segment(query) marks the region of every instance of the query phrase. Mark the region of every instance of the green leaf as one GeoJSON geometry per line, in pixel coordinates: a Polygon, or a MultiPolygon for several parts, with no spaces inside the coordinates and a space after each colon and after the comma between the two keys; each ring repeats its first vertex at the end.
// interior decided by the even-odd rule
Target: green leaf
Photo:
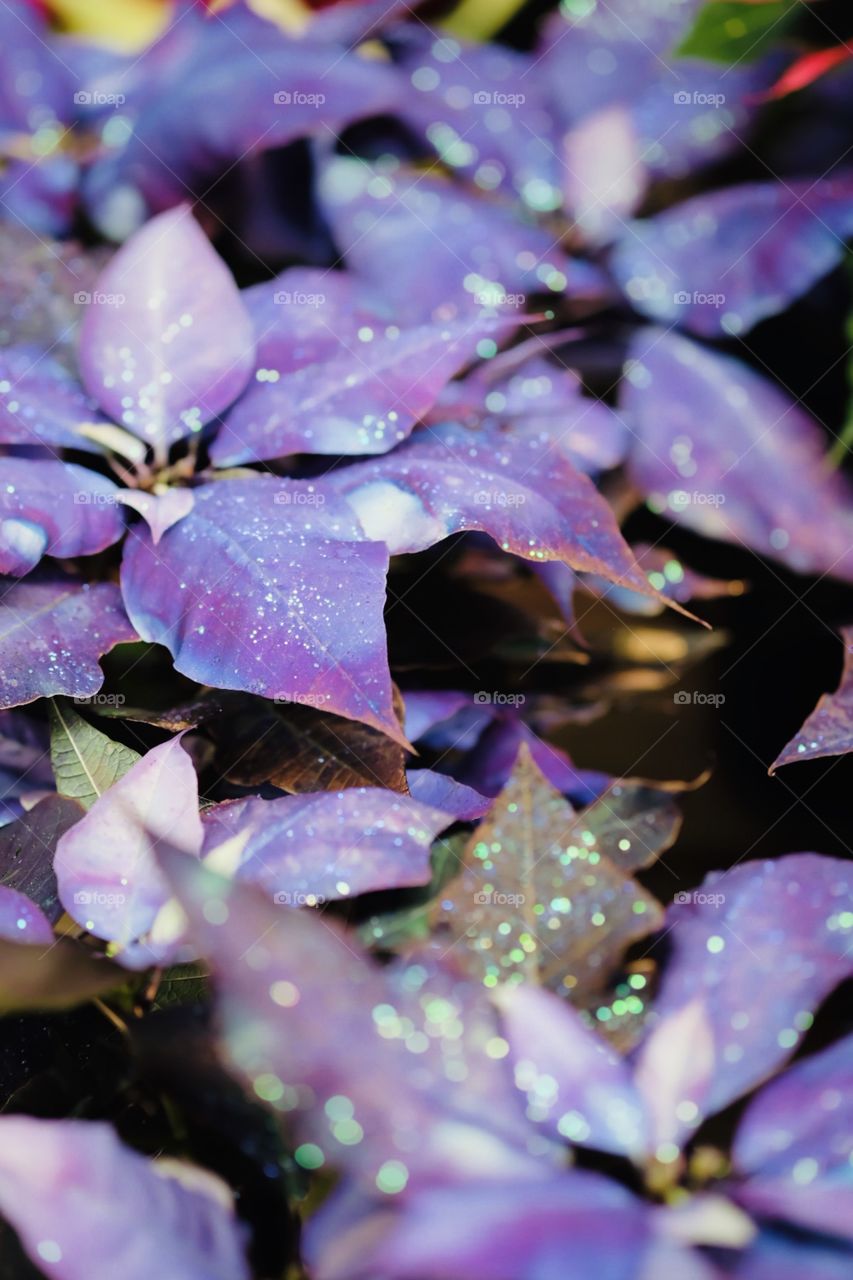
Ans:
{"type": "Polygon", "coordinates": [[[81,717],[67,700],[51,700],[50,713],[51,735],[51,760],[58,791],[61,795],[77,800],[87,809],[141,758],[140,754],[128,747],[112,740],[81,717]]]}
{"type": "MultiPolygon", "coordinates": [[[[847,414],[838,436],[828,455],[828,461],[831,468],[836,468],[844,462],[848,451],[853,450],[853,305],[848,312],[845,327],[845,335],[848,354],[846,367],[848,390],[847,414]]],[[[848,250],[845,265],[849,285],[853,288],[853,251],[848,250]]]]}
{"type": "Polygon", "coordinates": [[[756,59],[784,35],[798,13],[799,0],[773,0],[769,3],[747,4],[740,0],[711,0],[700,11],[692,28],[675,51],[676,56],[708,59],[729,64],[756,59]]]}
{"type": "Polygon", "coordinates": [[[206,1001],[209,995],[208,976],[208,966],[194,962],[171,967],[163,974],[158,987],[154,1005],[159,1010],[206,1001]]]}
{"type": "Polygon", "coordinates": [[[457,873],[432,906],[430,920],[438,945],[454,948],[454,958],[487,986],[524,981],[546,985],[582,1005],[597,996],[631,944],[659,928],[664,918],[660,905],[605,849],[633,866],[648,865],[656,855],[654,839],[670,840],[673,822],[650,815],[647,797],[613,787],[609,797],[579,814],[547,780],[523,743],[509,781],[469,841],[457,873]],[[654,836],[651,848],[637,835],[638,850],[630,848],[633,819],[640,834],[654,836]]]}

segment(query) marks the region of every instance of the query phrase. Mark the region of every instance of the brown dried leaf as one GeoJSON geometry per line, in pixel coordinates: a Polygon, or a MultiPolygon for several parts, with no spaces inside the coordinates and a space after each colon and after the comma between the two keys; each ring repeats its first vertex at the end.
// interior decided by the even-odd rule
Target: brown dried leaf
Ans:
{"type": "Polygon", "coordinates": [[[60,937],[52,946],[24,945],[0,938],[0,1014],[23,1011],[65,1009],[121,987],[127,980],[127,972],[108,961],[97,957],[77,942],[60,937]]]}
{"type": "Polygon", "coordinates": [[[0,883],[24,894],[40,906],[51,922],[56,923],[63,913],[58,897],[53,862],[57,844],[61,836],[85,815],[85,810],[76,800],[53,794],[43,799],[24,815],[0,830],[0,883]]]}
{"type": "MultiPolygon", "coordinates": [[[[661,905],[608,856],[597,842],[595,831],[550,784],[536,766],[527,747],[523,745],[507,785],[468,844],[461,873],[445,888],[431,913],[438,944],[466,949],[468,966],[491,987],[497,982],[533,981],[570,994],[581,1005],[602,989],[629,944],[661,927],[663,916],[661,905]]],[[[627,830],[610,809],[600,809],[596,815],[604,848],[610,847],[619,830],[627,830]]]]}
{"type": "MultiPolygon", "coordinates": [[[[276,705],[262,699],[247,699],[242,712],[213,722],[207,727],[217,747],[217,765],[231,782],[252,787],[267,782],[290,793],[341,789],[358,786],[382,787],[408,795],[402,748],[378,730],[302,704],[276,705]]],[[[395,692],[395,707],[402,724],[403,708],[399,694],[395,692]]]]}

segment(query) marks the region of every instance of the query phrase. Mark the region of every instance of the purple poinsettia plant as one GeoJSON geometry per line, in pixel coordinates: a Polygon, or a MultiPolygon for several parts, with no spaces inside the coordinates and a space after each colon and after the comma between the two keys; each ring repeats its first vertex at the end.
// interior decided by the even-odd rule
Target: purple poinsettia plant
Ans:
{"type": "Polygon", "coordinates": [[[847,1003],[853,971],[853,875],[844,828],[826,798],[853,750],[851,425],[844,380],[853,206],[848,61],[835,51],[818,77],[808,49],[851,36],[837,0],[655,0],[421,7],[383,1],[147,5],[145,38],[123,31],[124,15],[82,18],[74,6],[9,0],[0,13],[0,1248],[0,1275],[109,1280],[274,1280],[843,1280],[853,1266],[853,1040],[847,1003]],[[770,636],[792,615],[808,618],[809,662],[789,645],[777,679],[770,636]],[[721,655],[710,693],[684,682],[721,655]],[[738,680],[750,715],[723,706],[738,680]],[[656,753],[687,722],[684,752],[656,753]]]}

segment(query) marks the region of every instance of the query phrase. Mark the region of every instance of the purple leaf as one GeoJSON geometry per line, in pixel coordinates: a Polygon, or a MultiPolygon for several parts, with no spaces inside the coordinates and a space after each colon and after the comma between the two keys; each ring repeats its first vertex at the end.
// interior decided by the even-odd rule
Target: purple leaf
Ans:
{"type": "Polygon", "coordinates": [[[5,885],[0,885],[0,937],[17,942],[50,946],[54,940],[53,928],[41,908],[22,893],[5,885]]]}
{"type": "Polygon", "coordinates": [[[648,594],[653,591],[621,535],[610,507],[587,478],[556,450],[549,436],[470,430],[452,423],[420,432],[406,444],[377,461],[369,461],[341,469],[328,477],[328,483],[347,498],[369,538],[386,541],[392,554],[420,551],[460,531],[480,530],[489,534],[502,549],[533,561],[560,560],[578,569],[597,572],[648,594]]]}
{"type": "Polygon", "coordinates": [[[576,804],[585,805],[594,800],[611,781],[608,775],[593,771],[577,769],[564,751],[541,738],[516,715],[506,712],[498,716],[486,730],[461,771],[461,781],[489,796],[496,796],[509,777],[522,744],[526,744],[537,766],[552,785],[576,804]]]}
{"type": "Polygon", "coordinates": [[[119,492],[116,501],[134,510],[144,518],[150,529],[153,545],[158,545],[164,533],[191,512],[194,506],[194,499],[191,489],[170,489],[161,495],[157,495],[135,490],[127,490],[119,492]]]}
{"type": "Polygon", "coordinates": [[[450,38],[437,39],[427,26],[411,24],[395,32],[395,54],[412,87],[399,99],[398,116],[455,171],[482,180],[489,190],[498,187],[520,197],[534,213],[549,213],[561,206],[559,144],[541,92],[541,82],[534,74],[534,59],[497,43],[462,43],[450,38]]]}
{"type": "MultiPolygon", "coordinates": [[[[469,711],[472,707],[471,694],[460,691],[413,690],[404,692],[405,714],[405,730],[408,738],[413,742],[417,742],[436,726],[445,723],[461,711],[469,711]]],[[[483,713],[484,722],[492,717],[487,708],[483,713]]]]}
{"type": "Polygon", "coordinates": [[[678,324],[707,337],[746,332],[763,319],[783,311],[845,257],[845,241],[853,232],[853,181],[847,177],[742,185],[694,197],[649,219],[631,224],[618,243],[611,263],[617,278],[639,311],[658,321],[678,324]]]}
{"type": "Polygon", "coordinates": [[[817,705],[793,739],[788,743],[769,769],[772,774],[779,766],[797,761],[844,754],[853,750],[853,627],[846,627],[841,633],[844,644],[844,664],[840,685],[835,692],[822,695],[817,705]]]}
{"type": "Polygon", "coordinates": [[[3,483],[0,489],[0,573],[21,577],[35,567],[45,554],[60,558],[94,554],[118,541],[124,531],[124,521],[116,503],[117,487],[112,481],[77,465],[63,462],[9,457],[3,459],[3,483]]]}
{"type": "Polygon", "coordinates": [[[740,1123],[733,1150],[735,1172],[747,1178],[736,1190],[738,1201],[759,1216],[785,1219],[804,1229],[853,1238],[850,1209],[853,1198],[853,1037],[849,1036],[821,1052],[801,1060],[760,1092],[748,1107],[740,1123]]]}
{"type": "Polygon", "coordinates": [[[645,1152],[647,1123],[642,1102],[624,1062],[584,1022],[579,1014],[563,999],[541,989],[527,985],[497,988],[496,1001],[503,1014],[503,1033],[509,1044],[517,1086],[526,1096],[528,1118],[547,1127],[555,1136],[579,1145],[637,1158],[645,1152]]]}
{"type": "Polygon", "coordinates": [[[270,280],[243,291],[241,297],[254,325],[258,368],[283,374],[334,356],[343,344],[352,345],[357,341],[358,329],[386,323],[390,317],[354,276],[342,271],[295,267],[270,280]]]}
{"type": "Polygon", "coordinates": [[[851,1251],[820,1239],[799,1239],[791,1233],[776,1233],[768,1231],[761,1234],[753,1247],[745,1251],[737,1260],[730,1274],[733,1280],[804,1280],[848,1280],[851,1264],[851,1251]]]}
{"type": "Polygon", "coordinates": [[[153,219],[117,252],[100,275],[81,329],[80,369],[87,390],[114,420],[154,447],[160,456],[177,440],[196,433],[235,399],[252,374],[255,353],[252,326],[233,280],[185,205],[153,219]]]}
{"type": "Polygon", "coordinates": [[[474,1176],[542,1181],[548,1177],[557,1154],[545,1141],[535,1159],[525,1149],[531,1136],[505,1065],[487,1051],[496,1034],[495,1010],[472,987],[446,972],[431,972],[420,963],[383,970],[369,959],[333,922],[311,911],[283,912],[255,888],[221,879],[190,859],[173,856],[163,859],[198,946],[212,963],[227,1056],[235,1068],[252,1083],[255,1093],[285,1115],[312,1168],[327,1161],[376,1186],[377,1174],[401,1166],[410,1177],[452,1180],[474,1176]]]}
{"type": "Polygon", "coordinates": [[[340,42],[288,38],[274,25],[239,3],[211,18],[200,9],[184,12],[142,56],[118,62],[112,75],[106,74],[97,83],[102,92],[120,92],[128,99],[121,112],[133,123],[127,142],[104,151],[89,171],[85,194],[98,224],[110,236],[119,240],[145,219],[146,212],[160,212],[196,194],[203,200],[222,177],[242,161],[244,170],[253,164],[259,153],[313,134],[327,142],[331,133],[352,120],[392,110],[399,96],[399,76],[389,64],[354,53],[342,30],[340,42]]]}
{"type": "Polygon", "coordinates": [[[483,306],[520,309],[528,291],[600,295],[606,287],[598,269],[570,259],[554,246],[552,234],[517,217],[509,207],[468,194],[443,180],[378,172],[357,161],[340,157],[328,168],[320,188],[325,210],[347,265],[391,307],[397,323],[415,324],[429,320],[443,321],[470,313],[483,306]],[[422,265],[428,260],[429,272],[425,274],[422,265]]]}
{"type": "MultiPolygon", "coordinates": [[[[700,1098],[685,1098],[690,1106],[672,1119],[670,1141],[691,1132],[703,1115],[719,1111],[778,1069],[799,1043],[821,1001],[853,971],[851,899],[853,876],[849,862],[809,853],[791,855],[772,861],[745,863],[709,877],[698,892],[681,894],[668,912],[666,933],[670,954],[646,1038],[639,1050],[638,1073],[642,1077],[647,1063],[660,1060],[659,1041],[672,1039],[673,1020],[700,1001],[710,1033],[712,1075],[700,1098]]],[[[684,1054],[692,1054],[696,1033],[683,1032],[684,1054]]],[[[652,1093],[657,1088],[650,1073],[652,1093]]]]}
{"type": "Polygon", "coordinates": [[[447,381],[475,357],[481,340],[500,333],[501,321],[475,317],[441,325],[426,324],[401,332],[397,329],[377,333],[366,327],[369,340],[342,337],[337,351],[328,359],[304,366],[271,380],[267,369],[230,413],[211,449],[211,459],[221,467],[303,452],[340,455],[384,454],[407,437],[415,424],[429,411],[447,381]]]}
{"type": "Polygon", "coordinates": [[[605,1280],[640,1280],[651,1275],[681,1280],[710,1280],[710,1274],[696,1254],[652,1240],[652,1217],[643,1204],[615,1181],[584,1171],[571,1171],[544,1184],[492,1186],[472,1178],[464,1187],[438,1187],[375,1204],[375,1217],[368,1216],[364,1200],[342,1201],[340,1194],[326,1203],[307,1228],[306,1251],[313,1273],[323,1280],[420,1280],[426,1276],[433,1280],[520,1280],[584,1280],[593,1275],[605,1280]]]}
{"type": "Polygon", "coordinates": [[[79,428],[86,423],[101,423],[105,421],[94,400],[83,392],[77,379],[58,361],[35,346],[20,346],[0,349],[0,443],[22,445],[52,445],[98,452],[97,446],[80,433],[79,428]]]}
{"type": "Polygon", "coordinates": [[[0,826],[18,816],[20,811],[19,798],[31,796],[55,788],[50,764],[49,739],[44,725],[17,712],[3,711],[0,715],[0,826]]]}
{"type": "Polygon", "coordinates": [[[198,786],[192,762],[177,736],[147,753],[95,801],[85,816],[58,841],[55,864],[60,899],[69,915],[91,933],[117,944],[113,949],[129,967],[141,967],[172,955],[174,940],[170,933],[151,935],[157,917],[171,896],[156,859],[161,843],[199,857],[204,833],[198,811],[198,786]]]}
{"type": "Polygon", "coordinates": [[[225,480],[194,489],[195,509],[166,533],[156,551],[146,533],[131,538],[122,567],[122,590],[131,617],[143,638],[167,646],[178,670],[201,683],[295,701],[311,701],[332,713],[371,724],[407,746],[393,708],[382,613],[388,557],[383,545],[365,542],[351,510],[326,486],[258,476],[255,480],[225,480]],[[341,627],[340,600],[347,600],[347,626],[341,627]]]}
{"type": "Polygon", "coordinates": [[[554,448],[565,453],[579,470],[591,473],[617,466],[623,459],[627,450],[628,431],[620,416],[601,400],[583,396],[578,376],[572,370],[554,365],[541,355],[541,339],[535,338],[534,356],[518,361],[518,354],[526,347],[526,343],[505,353],[506,362],[513,361],[513,371],[502,374],[503,356],[479,365],[463,381],[449,383],[428,418],[433,422],[460,421],[469,426],[484,425],[514,426],[529,436],[539,433],[553,441],[554,448]]]}
{"type": "Polygon", "coordinates": [[[707,536],[742,544],[801,573],[829,574],[853,582],[853,507],[848,483],[825,466],[825,438],[816,423],[778,387],[737,360],[658,329],[644,329],[633,339],[623,387],[623,406],[637,438],[629,463],[634,480],[654,509],[707,536]],[[694,411],[699,402],[704,407],[701,416],[694,411]]]}
{"type": "Polygon", "coordinates": [[[276,904],[299,906],[380,890],[427,884],[430,878],[430,847],[435,836],[453,821],[448,812],[381,788],[358,788],[335,792],[308,793],[269,800],[254,798],[231,801],[207,810],[204,815],[204,858],[211,869],[266,888],[276,904]]]}
{"type": "Polygon", "coordinates": [[[626,224],[622,221],[644,194],[652,176],[681,177],[735,148],[749,121],[752,95],[772,82],[772,73],[765,63],[726,66],[673,54],[700,5],[673,0],[652,6],[629,0],[613,0],[606,8],[590,7],[578,13],[562,10],[548,21],[537,67],[557,123],[565,128],[564,151],[567,210],[594,243],[607,238],[626,224]]]}
{"type": "Polygon", "coordinates": [[[48,696],[92,697],[101,687],[104,677],[97,659],[118,644],[138,639],[124,611],[118,587],[110,583],[85,583],[53,573],[36,575],[20,582],[0,579],[0,708],[14,707],[48,696]]]}
{"type": "Polygon", "coordinates": [[[77,1121],[42,1120],[20,1115],[0,1116],[0,1210],[17,1232],[28,1256],[49,1280],[109,1280],[119,1272],[125,1280],[148,1280],[167,1266],[169,1280],[249,1280],[242,1235],[225,1185],[208,1172],[172,1161],[155,1163],[122,1145],[108,1124],[77,1121]]]}
{"type": "MultiPolygon", "coordinates": [[[[652,586],[668,599],[684,604],[697,599],[709,599],[742,594],[746,585],[740,580],[717,580],[695,572],[682,564],[672,552],[659,545],[638,544],[633,547],[637,562],[646,573],[652,586]]],[[[612,585],[593,576],[585,576],[580,584],[589,593],[609,601],[621,610],[644,616],[652,616],[663,611],[662,603],[612,585]]]]}
{"type": "Polygon", "coordinates": [[[407,772],[408,783],[412,796],[421,803],[443,811],[458,821],[473,821],[483,816],[491,806],[492,800],[469,787],[444,774],[428,769],[414,769],[407,772]]]}

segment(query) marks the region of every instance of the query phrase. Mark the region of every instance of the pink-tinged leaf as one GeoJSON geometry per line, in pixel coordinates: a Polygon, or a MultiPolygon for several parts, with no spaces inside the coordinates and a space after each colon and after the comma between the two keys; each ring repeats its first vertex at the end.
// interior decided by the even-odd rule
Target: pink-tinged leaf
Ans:
{"type": "Polygon", "coordinates": [[[699,1122],[717,1063],[713,1031],[703,1000],[698,997],[676,1012],[663,1018],[643,1045],[635,1070],[635,1082],[648,1114],[654,1146],[657,1150],[678,1142],[699,1122]]]}
{"type": "Polygon", "coordinates": [[[198,785],[192,762],[178,736],[151,750],[95,801],[84,817],[59,839],[54,865],[60,899],[69,915],[93,935],[115,943],[119,959],[135,969],[171,956],[175,939],[148,935],[171,895],[157,862],[157,850],[163,843],[197,857],[202,849],[203,832],[198,810],[198,785]]]}
{"type": "Polygon", "coordinates": [[[479,530],[488,533],[502,549],[533,561],[560,560],[578,569],[596,572],[647,594],[655,594],[623,539],[611,509],[589,480],[555,449],[550,435],[470,429],[450,423],[423,431],[381,460],[355,464],[329,475],[327,482],[348,499],[368,537],[387,542],[392,555],[422,550],[457,532],[479,530]]]}
{"type": "Polygon", "coordinates": [[[654,509],[704,535],[741,544],[800,573],[829,574],[853,582],[853,503],[848,482],[825,466],[825,437],[813,419],[778,387],[736,359],[698,345],[687,338],[649,328],[633,338],[621,400],[637,439],[628,462],[633,479],[654,509]]]}
{"type": "Polygon", "coordinates": [[[747,1180],[736,1189],[737,1200],[755,1215],[792,1222],[802,1229],[853,1238],[853,1037],[848,1036],[821,1052],[800,1061],[761,1091],[748,1107],[739,1126],[733,1150],[735,1172],[747,1180]]]}
{"type": "Polygon", "coordinates": [[[448,182],[410,174],[380,173],[358,161],[340,157],[329,166],[321,182],[321,198],[339,247],[350,269],[392,308],[397,323],[414,324],[468,315],[484,306],[523,311],[525,293],[549,292],[599,296],[608,288],[598,269],[570,259],[555,246],[552,234],[517,216],[510,207],[470,195],[448,182]]]}
{"type": "Polygon", "coordinates": [[[482,795],[470,787],[444,774],[428,769],[416,769],[407,771],[407,779],[412,796],[421,803],[443,811],[457,821],[473,821],[483,816],[491,806],[493,799],[482,795]]]}
{"type": "Polygon", "coordinates": [[[117,487],[112,481],[77,465],[58,461],[8,457],[3,459],[0,492],[0,573],[20,577],[31,571],[45,554],[60,558],[94,554],[118,541],[124,531],[124,521],[116,503],[117,487]]]}
{"type": "MultiPolygon", "coordinates": [[[[700,1000],[712,1034],[714,1075],[698,1104],[705,1115],[722,1109],[782,1066],[811,1024],[815,1010],[838,983],[853,973],[853,869],[848,862],[805,852],[770,861],[744,863],[709,877],[698,891],[680,894],[668,913],[666,927],[669,956],[646,1039],[639,1051],[640,1062],[653,1051],[654,1038],[676,1024],[671,1021],[700,1000]]],[[[681,1133],[688,1133],[701,1117],[690,1111],[691,1119],[677,1117],[681,1133]]]]}
{"type": "Polygon", "coordinates": [[[498,987],[495,998],[503,1016],[503,1033],[509,1044],[516,1084],[526,1098],[528,1117],[567,1142],[636,1158],[643,1154],[647,1145],[647,1122],[642,1101],[632,1081],[626,1064],[584,1022],[579,1014],[564,999],[532,986],[498,987]]]}
{"type": "Polygon", "coordinates": [[[797,734],[786,746],[771,766],[770,773],[782,765],[798,761],[845,754],[853,750],[853,627],[846,627],[841,633],[844,644],[844,661],[841,681],[836,692],[824,694],[797,734]]]}
{"type": "Polygon", "coordinates": [[[0,885],[0,937],[17,942],[50,946],[54,940],[53,928],[41,908],[24,894],[5,885],[0,885]]]}
{"type": "Polygon", "coordinates": [[[643,156],[644,147],[638,133],[633,113],[627,105],[618,103],[588,114],[567,133],[563,141],[564,176],[563,185],[567,209],[587,242],[594,246],[604,244],[617,237],[624,225],[624,219],[632,214],[641,201],[647,185],[648,175],[643,156]]]}
{"type": "Polygon", "coordinates": [[[97,659],[118,644],[138,639],[125,613],[118,588],[110,583],[84,583],[57,573],[39,574],[22,581],[0,580],[0,708],[9,708],[51,696],[91,697],[102,687],[104,676],[97,659]]]}
{"type": "Polygon", "coordinates": [[[450,813],[385,789],[360,787],[337,792],[308,793],[269,800],[257,798],[240,799],[212,807],[203,814],[205,863],[213,870],[265,888],[275,903],[297,907],[379,890],[423,885],[430,880],[430,846],[436,835],[453,821],[450,813]]]}
{"type": "Polygon", "coordinates": [[[232,278],[185,205],[153,218],[118,251],[101,274],[81,328],[80,365],[84,385],[104,410],[117,422],[162,453],[177,440],[199,432],[207,422],[227,407],[244,388],[255,366],[253,327],[232,278]]]}
{"type": "Polygon", "coordinates": [[[781,312],[844,258],[846,240],[853,232],[853,181],[847,177],[784,183],[754,183],[697,196],[650,219],[633,223],[618,242],[611,267],[629,297],[641,313],[666,324],[679,324],[700,335],[742,334],[763,319],[781,312]]]}
{"type": "Polygon", "coordinates": [[[788,68],[765,95],[769,99],[778,99],[807,87],[821,77],[853,57],[853,51],[848,44],[840,44],[828,48],[802,55],[788,68]]]}
{"type": "Polygon", "coordinates": [[[435,402],[445,383],[476,357],[479,342],[515,323],[475,316],[442,325],[428,324],[390,333],[377,332],[367,341],[342,336],[337,351],[329,358],[283,374],[271,381],[267,368],[229,414],[210,450],[215,465],[226,466],[302,453],[345,455],[383,454],[406,438],[435,402]]]}
{"type": "Polygon", "coordinates": [[[158,545],[164,533],[191,512],[194,506],[194,499],[191,489],[171,489],[160,495],[134,490],[124,490],[118,493],[116,500],[123,505],[134,510],[144,518],[150,529],[153,545],[158,545]]]}
{"type": "Polygon", "coordinates": [[[228,1187],[206,1171],[169,1161],[158,1165],[123,1145],[108,1124],[79,1121],[36,1119],[21,1115],[0,1116],[0,1210],[14,1228],[31,1260],[49,1280],[110,1280],[120,1273],[124,1280],[149,1280],[156,1274],[168,1274],[169,1280],[249,1280],[243,1232],[235,1217],[228,1187]]]}
{"type": "Polygon", "coordinates": [[[133,531],[122,565],[122,590],[129,613],[143,638],[167,646],[179,671],[200,683],[320,706],[331,713],[370,724],[407,746],[393,707],[383,616],[388,552],[379,542],[366,542],[350,508],[324,482],[316,484],[259,476],[253,480],[224,480],[194,489],[195,509],[166,533],[155,551],[148,534],[133,531]],[[341,600],[346,599],[346,626],[341,626],[341,600]]]}
{"type": "Polygon", "coordinates": [[[76,449],[98,452],[97,446],[80,434],[79,427],[89,423],[105,423],[95,401],[83,392],[78,380],[59,362],[36,347],[20,346],[0,349],[0,444],[72,447],[76,449]]]}
{"type": "Polygon", "coordinates": [[[281,1112],[297,1141],[319,1147],[312,1164],[328,1163],[354,1174],[375,1190],[377,1174],[392,1160],[412,1179],[512,1178],[517,1182],[547,1180],[558,1153],[544,1142],[540,1157],[529,1156],[526,1145],[531,1136],[505,1064],[488,1054],[496,1033],[496,1014],[484,996],[462,980],[417,962],[384,969],[369,960],[352,938],[331,921],[311,911],[284,912],[257,888],[222,879],[191,859],[171,855],[162,858],[197,945],[212,965],[227,1058],[260,1096],[281,1112]]]}
{"type": "Polygon", "coordinates": [[[305,1246],[312,1273],[322,1280],[449,1280],[575,1280],[642,1280],[645,1276],[681,1280],[712,1280],[700,1256],[676,1245],[654,1241],[651,1215],[643,1203],[617,1182],[594,1173],[573,1170],[542,1185],[492,1185],[472,1178],[464,1187],[440,1186],[374,1202],[373,1216],[364,1197],[333,1197],[308,1224],[305,1246]]]}

